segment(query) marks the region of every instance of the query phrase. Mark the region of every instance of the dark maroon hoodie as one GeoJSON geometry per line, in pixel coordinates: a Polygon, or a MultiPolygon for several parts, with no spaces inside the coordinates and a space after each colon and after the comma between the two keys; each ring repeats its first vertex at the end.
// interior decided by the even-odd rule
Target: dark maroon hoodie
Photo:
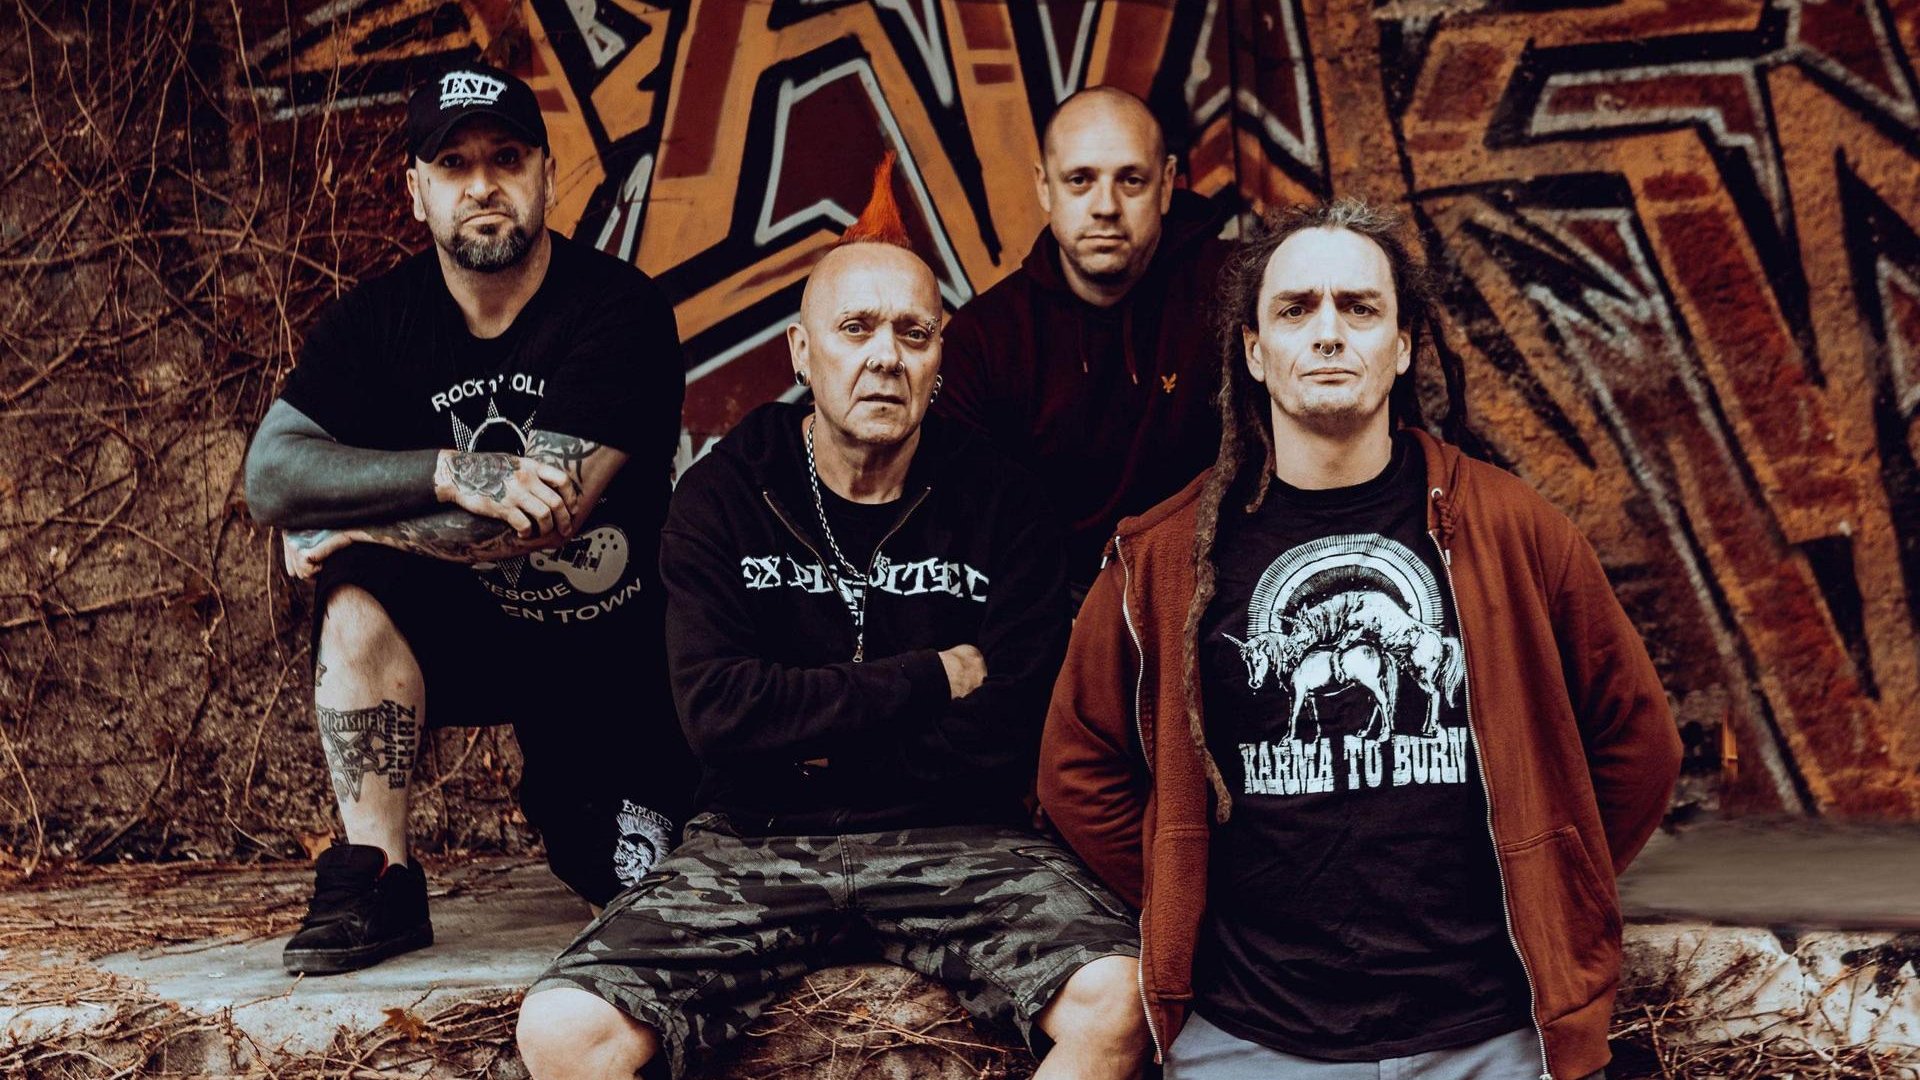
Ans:
{"type": "Polygon", "coordinates": [[[1105,543],[1122,517],[1140,513],[1178,491],[1216,458],[1219,434],[1214,399],[1220,362],[1209,329],[1217,272],[1227,246],[1216,239],[1226,214],[1205,198],[1176,190],[1155,254],[1146,272],[1120,303],[1103,310],[1073,294],[1060,269],[1059,246],[1049,230],[1043,230],[1020,267],[955,314],[944,333],[943,388],[934,408],[980,429],[1005,453],[1037,474],[1068,527],[1069,581],[1082,589],[1095,578],[1105,543]]]}

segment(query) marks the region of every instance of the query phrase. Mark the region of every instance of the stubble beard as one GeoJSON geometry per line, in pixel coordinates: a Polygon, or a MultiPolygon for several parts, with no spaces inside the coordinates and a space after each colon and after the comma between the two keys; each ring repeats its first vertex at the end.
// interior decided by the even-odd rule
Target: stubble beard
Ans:
{"type": "Polygon", "coordinates": [[[1162,239],[1162,234],[1155,230],[1150,236],[1142,237],[1129,235],[1128,247],[1123,252],[1108,252],[1094,256],[1104,261],[1113,258],[1111,268],[1095,268],[1078,254],[1078,244],[1058,244],[1061,257],[1082,280],[1104,287],[1129,287],[1143,277],[1162,239]]]}
{"type": "Polygon", "coordinates": [[[918,422],[911,419],[911,408],[907,407],[905,416],[890,416],[886,421],[870,416],[856,417],[857,407],[850,404],[836,410],[820,400],[816,392],[814,399],[816,437],[822,452],[832,452],[825,449],[829,443],[875,451],[901,448],[912,440],[924,422],[924,413],[918,422]]]}
{"type": "MultiPolygon", "coordinates": [[[[1134,248],[1128,249],[1125,257],[1120,257],[1108,268],[1095,268],[1070,249],[1062,248],[1063,257],[1070,261],[1075,272],[1084,280],[1106,286],[1122,285],[1128,283],[1135,275],[1135,268],[1132,257],[1134,248]]],[[[1097,256],[1103,260],[1116,258],[1119,252],[1097,256]]]]}
{"type": "Polygon", "coordinates": [[[821,417],[816,422],[825,421],[833,430],[837,438],[848,444],[875,449],[898,447],[912,438],[920,425],[903,418],[898,424],[867,420],[863,422],[851,419],[851,410],[836,420],[828,420],[825,410],[816,405],[821,417]]]}
{"type": "Polygon", "coordinates": [[[1336,399],[1318,395],[1309,395],[1292,411],[1295,417],[1308,425],[1321,428],[1343,428],[1351,426],[1356,421],[1365,418],[1366,414],[1356,397],[1351,395],[1336,399]]]}
{"type": "Polygon", "coordinates": [[[1368,388],[1363,382],[1354,381],[1332,386],[1316,385],[1303,380],[1285,390],[1269,384],[1268,391],[1274,408],[1302,427],[1328,434],[1341,433],[1365,426],[1378,410],[1386,408],[1386,399],[1371,403],[1368,388]]]}

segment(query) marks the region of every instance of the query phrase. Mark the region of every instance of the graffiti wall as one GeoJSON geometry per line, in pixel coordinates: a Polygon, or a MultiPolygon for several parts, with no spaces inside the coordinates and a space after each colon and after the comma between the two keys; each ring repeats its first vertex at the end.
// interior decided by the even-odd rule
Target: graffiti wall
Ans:
{"type": "Polygon", "coordinates": [[[652,5],[634,0],[336,0],[258,24],[248,77],[265,126],[301,124],[322,111],[353,124],[394,126],[403,89],[438,63],[482,53],[525,74],[540,94],[563,178],[558,226],[652,272],[673,294],[687,351],[686,455],[694,455],[748,408],[791,388],[780,331],[796,311],[803,275],[862,203],[871,166],[885,147],[899,152],[911,224],[953,307],[1015,267],[1043,224],[1029,180],[1040,125],[1056,101],[1080,86],[1112,83],[1142,95],[1162,119],[1193,189],[1250,206],[1359,193],[1407,210],[1448,283],[1449,347],[1466,360],[1471,423],[1482,452],[1526,477],[1586,529],[1650,644],[1679,712],[1691,754],[1685,799],[1743,810],[1920,817],[1920,103],[1914,73],[1920,3],[1876,0],[1350,0],[871,0],[722,0],[652,5]]]}

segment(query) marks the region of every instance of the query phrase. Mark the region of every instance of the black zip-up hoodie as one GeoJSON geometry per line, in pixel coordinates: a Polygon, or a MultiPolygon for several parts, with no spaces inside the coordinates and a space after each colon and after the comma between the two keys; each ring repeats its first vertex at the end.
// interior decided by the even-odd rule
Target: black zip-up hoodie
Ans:
{"type": "Polygon", "coordinates": [[[735,827],[747,833],[811,835],[955,824],[1016,824],[1027,818],[1023,798],[1032,784],[1042,723],[1069,629],[1061,535],[1034,480],[966,429],[931,416],[924,425],[893,528],[880,543],[865,612],[864,662],[855,662],[854,620],[834,581],[811,490],[801,424],[811,406],[773,403],[755,409],[680,480],[661,541],[661,571],[667,597],[666,640],[672,687],[683,729],[704,770],[697,806],[726,813],[735,827]],[[939,650],[973,643],[986,657],[987,679],[972,695],[952,701],[939,650]]]}

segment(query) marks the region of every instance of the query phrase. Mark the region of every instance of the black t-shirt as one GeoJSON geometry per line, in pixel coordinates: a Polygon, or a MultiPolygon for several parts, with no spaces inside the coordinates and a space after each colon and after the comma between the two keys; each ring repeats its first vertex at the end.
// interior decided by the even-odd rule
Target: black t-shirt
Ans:
{"type": "Polygon", "coordinates": [[[1232,819],[1216,829],[1211,847],[1209,903],[1196,960],[1196,1010],[1225,1031],[1289,1054],[1326,1060],[1381,1060],[1476,1042],[1526,1025],[1530,996],[1506,929],[1485,801],[1466,713],[1463,652],[1444,569],[1426,529],[1424,479],[1420,450],[1402,435],[1383,474],[1354,487],[1308,492],[1276,483],[1257,512],[1243,515],[1244,497],[1224,503],[1215,551],[1216,593],[1205,614],[1199,651],[1209,746],[1235,798],[1232,819]]]}
{"type": "MultiPolygon", "coordinates": [[[[885,557],[878,549],[898,523],[907,505],[898,498],[879,504],[858,503],[842,498],[822,481],[819,485],[821,502],[814,512],[813,528],[838,542],[840,553],[862,577],[877,579],[884,573],[885,557]],[[830,530],[820,530],[819,515],[825,513],[830,530]]],[[[836,583],[856,625],[865,625],[867,597],[858,577],[846,576],[830,543],[819,554],[825,562],[828,579],[836,583]]]]}
{"type": "MultiPolygon", "coordinates": [[[[826,514],[833,538],[839,542],[840,551],[851,564],[865,575],[873,567],[874,555],[888,533],[895,527],[906,506],[897,498],[884,503],[858,503],[841,498],[824,481],[820,483],[821,506],[826,514]]],[[[834,552],[830,549],[819,554],[831,564],[835,562],[834,552]]]]}
{"type": "Polygon", "coordinates": [[[522,453],[530,432],[541,428],[624,450],[630,457],[577,535],[560,549],[474,566],[473,584],[497,603],[506,627],[574,645],[606,644],[657,651],[661,603],[657,563],[658,537],[670,491],[671,458],[678,441],[685,369],[671,306],[650,278],[633,266],[552,233],[552,257],[542,284],[505,333],[491,339],[474,338],[447,287],[432,248],[357,288],[325,312],[314,327],[280,396],[344,444],[383,450],[435,448],[522,453]],[[636,626],[653,628],[636,640],[636,626]]]}

